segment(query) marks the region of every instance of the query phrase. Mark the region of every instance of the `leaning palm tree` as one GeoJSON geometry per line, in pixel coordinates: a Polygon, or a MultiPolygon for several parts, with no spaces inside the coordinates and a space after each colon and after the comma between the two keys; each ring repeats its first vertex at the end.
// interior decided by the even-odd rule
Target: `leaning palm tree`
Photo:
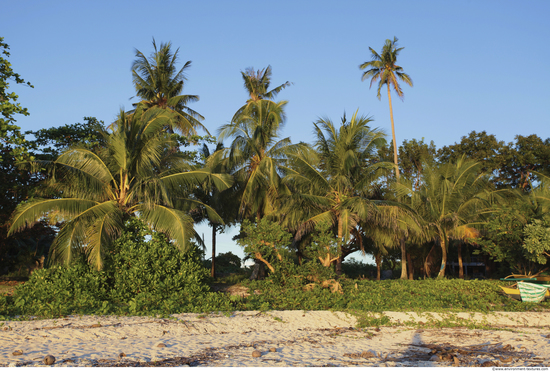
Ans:
{"type": "MultiPolygon", "coordinates": [[[[299,239],[305,234],[310,232],[320,223],[327,223],[334,229],[337,239],[336,254],[330,259],[336,262],[338,274],[346,246],[350,243],[352,235],[358,235],[364,232],[361,227],[367,221],[381,225],[389,220],[377,206],[380,202],[372,200],[368,197],[369,189],[384,172],[393,168],[393,164],[373,161],[377,148],[385,143],[384,132],[369,127],[370,118],[358,117],[356,112],[348,123],[345,116],[339,129],[328,119],[321,119],[314,123],[316,137],[315,148],[317,153],[312,153],[292,155],[285,182],[293,191],[280,213],[285,216],[285,224],[296,231],[295,239],[299,239]]],[[[395,208],[385,210],[387,214],[397,215],[395,208]]]]}
{"type": "Polygon", "coordinates": [[[249,96],[249,98],[244,106],[241,107],[235,114],[232,121],[238,121],[241,114],[249,108],[250,108],[253,103],[256,103],[262,100],[273,100],[281,90],[292,84],[288,81],[273,89],[269,90],[272,72],[271,66],[268,66],[267,68],[255,71],[252,67],[247,68],[244,72],[241,72],[245,88],[249,96]]]}
{"type": "Polygon", "coordinates": [[[399,84],[398,79],[412,87],[413,83],[409,75],[403,72],[403,68],[395,64],[399,53],[403,48],[396,48],[398,39],[394,36],[394,40],[387,39],[383,47],[381,54],[379,54],[373,49],[369,47],[372,54],[372,60],[369,62],[365,62],[358,67],[362,70],[369,69],[362,74],[362,81],[371,77],[370,88],[374,82],[379,81],[377,95],[378,99],[381,100],[381,89],[383,85],[387,85],[387,90],[389,102],[391,123],[392,127],[392,135],[396,178],[399,179],[398,157],[392,106],[390,90],[390,85],[392,86],[399,97],[403,100],[404,94],[399,84]]]}
{"type": "Polygon", "coordinates": [[[414,189],[411,180],[403,180],[396,184],[398,196],[408,203],[421,219],[423,223],[427,239],[439,244],[442,254],[442,260],[438,278],[444,277],[447,260],[447,252],[450,239],[467,241],[475,232],[474,228],[480,223],[480,217],[490,212],[492,200],[497,195],[489,190],[489,181],[487,175],[480,173],[480,164],[467,160],[463,157],[455,163],[450,163],[439,165],[424,164],[423,180],[420,188],[414,189]]]}
{"type": "Polygon", "coordinates": [[[175,126],[185,134],[195,134],[198,127],[208,132],[200,122],[204,117],[187,106],[188,104],[199,100],[199,95],[181,95],[186,79],[185,72],[191,65],[191,61],[187,61],[179,71],[176,66],[179,48],[173,53],[171,49],[171,43],[161,43],[158,49],[155,40],[153,39],[154,51],[149,59],[143,53],[136,49],[136,59],[133,63],[132,68],[133,80],[137,96],[142,99],[140,103],[146,108],[157,107],[171,109],[175,114],[175,126]]]}
{"type": "MultiPolygon", "coordinates": [[[[159,108],[143,109],[139,106],[131,116],[121,112],[119,119],[113,126],[113,132],[105,137],[106,145],[96,150],[78,147],[69,149],[52,162],[46,164],[51,172],[46,184],[56,198],[38,198],[19,205],[11,219],[10,234],[31,226],[38,221],[46,219],[50,224],[62,223],[62,227],[50,249],[50,262],[60,261],[68,264],[78,254],[84,254],[90,263],[98,269],[102,268],[102,258],[107,249],[120,234],[126,220],[132,216],[139,218],[154,230],[165,233],[178,249],[185,250],[190,239],[196,236],[192,218],[184,210],[200,202],[190,197],[193,190],[208,177],[220,190],[230,186],[232,181],[229,175],[214,174],[208,169],[192,170],[182,154],[171,150],[177,144],[164,127],[174,127],[175,112],[159,108]]],[[[222,222],[216,212],[207,205],[200,205],[206,209],[211,219],[222,222]]]]}

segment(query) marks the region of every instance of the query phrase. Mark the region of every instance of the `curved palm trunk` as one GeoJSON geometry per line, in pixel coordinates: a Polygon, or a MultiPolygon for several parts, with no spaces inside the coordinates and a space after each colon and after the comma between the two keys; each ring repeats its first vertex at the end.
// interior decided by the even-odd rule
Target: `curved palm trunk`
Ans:
{"type": "Polygon", "coordinates": [[[440,243],[442,251],[442,260],[440,270],[438,274],[438,278],[443,278],[445,275],[445,270],[447,262],[447,243],[446,238],[440,238],[440,243]]]}
{"type": "Polygon", "coordinates": [[[424,262],[424,278],[430,278],[431,272],[429,266],[429,260],[430,256],[436,245],[434,243],[427,255],[424,262]]]}
{"type": "Polygon", "coordinates": [[[389,102],[392,132],[392,136],[394,153],[394,163],[396,166],[395,171],[396,175],[396,179],[399,180],[400,176],[398,165],[397,143],[396,142],[394,123],[392,105],[391,99],[390,88],[389,84],[385,84],[387,85],[389,102]]]}
{"type": "Polygon", "coordinates": [[[401,237],[400,241],[401,255],[401,275],[400,279],[402,279],[406,280],[407,278],[407,256],[405,246],[405,239],[401,237]]]}

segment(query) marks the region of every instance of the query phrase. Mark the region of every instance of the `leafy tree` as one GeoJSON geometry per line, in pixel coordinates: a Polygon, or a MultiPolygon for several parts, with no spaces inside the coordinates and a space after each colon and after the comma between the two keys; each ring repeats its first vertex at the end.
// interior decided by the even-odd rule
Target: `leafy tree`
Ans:
{"type": "Polygon", "coordinates": [[[251,255],[256,259],[264,263],[273,274],[275,271],[275,267],[284,263],[291,264],[288,260],[288,247],[291,241],[292,235],[283,229],[278,223],[269,221],[266,217],[253,223],[248,220],[244,220],[241,226],[243,237],[239,239],[237,243],[244,248],[245,253],[251,255]]]}
{"type": "Polygon", "coordinates": [[[72,146],[76,145],[86,147],[90,149],[96,148],[105,145],[105,129],[103,121],[99,121],[94,117],[84,117],[84,123],[67,124],[62,126],[25,132],[25,135],[34,135],[34,140],[29,141],[29,145],[33,150],[36,158],[43,160],[55,160],[63,151],[72,146]]]}
{"type": "Polygon", "coordinates": [[[423,164],[426,163],[433,164],[436,158],[436,148],[434,143],[432,140],[429,145],[424,142],[423,137],[420,141],[413,139],[409,141],[405,139],[399,149],[399,157],[402,171],[402,175],[409,179],[414,180],[414,184],[415,188],[420,187],[423,171],[423,164]]]}
{"type": "MultiPolygon", "coordinates": [[[[151,228],[168,236],[179,249],[186,250],[189,239],[195,235],[192,218],[181,209],[200,203],[189,197],[191,191],[208,177],[220,190],[229,187],[232,181],[228,175],[214,174],[208,169],[189,171],[190,167],[179,152],[170,151],[176,142],[163,130],[167,126],[173,126],[174,112],[159,108],[152,108],[145,111],[140,107],[130,116],[121,111],[119,119],[113,127],[113,132],[105,137],[106,145],[95,150],[75,147],[64,152],[56,161],[43,163],[51,167],[46,190],[58,198],[38,198],[19,205],[11,221],[10,234],[31,226],[44,218],[50,223],[64,222],[51,248],[50,261],[70,262],[79,253],[86,254],[89,262],[98,269],[102,269],[104,252],[120,234],[125,220],[132,216],[136,216],[151,228]]],[[[214,210],[204,205],[209,211],[210,217],[214,219],[217,215],[214,210]]]]}
{"type": "Polygon", "coordinates": [[[491,180],[497,188],[502,189],[509,187],[521,189],[527,192],[530,188],[530,181],[537,182],[541,179],[536,172],[550,174],[550,137],[544,141],[536,135],[532,135],[525,137],[519,135],[515,137],[515,142],[506,143],[502,141],[498,141],[494,135],[488,135],[485,131],[479,132],[472,131],[468,136],[463,136],[460,142],[449,146],[442,147],[437,154],[439,161],[443,163],[457,160],[464,155],[481,164],[480,170],[491,175],[491,180]]]}
{"type": "Polygon", "coordinates": [[[181,95],[186,79],[185,72],[191,65],[191,61],[187,61],[178,72],[176,66],[179,48],[173,53],[171,49],[171,43],[161,43],[158,49],[155,40],[153,39],[154,51],[149,59],[141,51],[135,50],[136,58],[132,66],[133,80],[137,95],[143,101],[139,102],[146,108],[157,107],[169,109],[175,113],[174,126],[186,135],[191,134],[196,134],[196,128],[200,127],[208,133],[208,130],[199,122],[205,118],[187,105],[200,99],[198,95],[181,95]]]}
{"type": "Polygon", "coordinates": [[[472,236],[472,229],[481,213],[486,212],[490,206],[490,199],[488,193],[488,178],[484,175],[479,175],[479,164],[468,160],[463,157],[455,163],[442,164],[434,166],[424,165],[424,175],[421,188],[414,190],[411,181],[404,180],[396,184],[398,196],[403,197],[410,206],[422,219],[426,235],[429,240],[437,241],[441,248],[442,260],[438,277],[444,277],[447,260],[448,243],[450,239],[466,240],[472,236]]]}
{"type": "Polygon", "coordinates": [[[15,115],[20,114],[27,116],[29,115],[28,110],[17,103],[18,96],[14,93],[8,91],[9,87],[9,80],[15,80],[16,84],[22,84],[34,88],[29,82],[25,82],[18,73],[14,72],[9,61],[6,58],[10,56],[9,49],[9,45],[3,42],[4,38],[0,36],[0,109],[1,113],[0,118],[0,161],[5,156],[6,148],[9,148],[9,154],[14,156],[19,160],[23,159],[26,152],[24,136],[21,134],[20,129],[15,123],[15,115]]]}
{"type": "Polygon", "coordinates": [[[379,81],[377,92],[377,96],[380,101],[381,97],[381,89],[383,85],[387,85],[387,91],[388,95],[392,128],[392,137],[393,141],[395,170],[397,179],[399,179],[398,154],[396,144],[395,132],[390,90],[390,85],[392,86],[399,97],[403,100],[404,94],[398,82],[399,79],[412,87],[413,83],[409,75],[403,72],[403,68],[397,65],[396,66],[397,56],[403,48],[397,48],[398,39],[395,36],[393,40],[387,39],[379,55],[374,49],[369,47],[373,59],[369,62],[365,62],[358,67],[362,70],[369,69],[362,74],[362,81],[371,78],[370,87],[374,82],[379,81]]]}
{"type": "Polygon", "coordinates": [[[531,187],[531,183],[538,184],[541,180],[541,176],[536,173],[550,174],[550,137],[543,141],[541,138],[534,134],[525,137],[520,135],[515,136],[515,143],[508,144],[510,154],[501,171],[503,180],[512,187],[528,191],[531,187]]]}
{"type": "Polygon", "coordinates": [[[523,247],[530,260],[536,261],[538,263],[543,265],[547,263],[548,257],[550,257],[550,223],[539,220],[534,220],[533,222],[525,226],[524,233],[525,237],[523,243],[523,247]]]}
{"type": "Polygon", "coordinates": [[[550,179],[540,173],[535,173],[542,181],[528,193],[516,190],[516,196],[507,200],[503,200],[495,206],[490,218],[483,226],[482,235],[474,241],[479,247],[474,253],[478,254],[483,253],[489,255],[493,261],[506,263],[517,273],[530,274],[539,269],[544,259],[544,227],[548,222],[548,215],[550,211],[550,179]]]}

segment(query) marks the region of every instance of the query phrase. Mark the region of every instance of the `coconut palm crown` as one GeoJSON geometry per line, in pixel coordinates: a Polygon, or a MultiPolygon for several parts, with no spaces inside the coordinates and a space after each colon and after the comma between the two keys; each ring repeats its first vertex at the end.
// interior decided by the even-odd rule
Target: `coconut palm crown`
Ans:
{"type": "Polygon", "coordinates": [[[135,50],[136,59],[132,65],[133,82],[136,90],[136,95],[142,99],[141,104],[148,108],[153,107],[168,108],[176,113],[174,124],[185,134],[196,134],[197,127],[209,132],[200,122],[204,117],[187,106],[188,104],[199,100],[199,95],[186,95],[182,94],[186,79],[185,71],[191,67],[191,61],[187,61],[179,71],[176,66],[179,48],[173,53],[171,49],[171,43],[161,43],[158,49],[154,38],[153,41],[154,51],[149,59],[141,51],[135,50]]]}
{"type": "Polygon", "coordinates": [[[265,215],[271,213],[275,208],[275,201],[281,192],[286,192],[280,181],[281,179],[279,171],[289,153],[298,151],[304,146],[300,144],[291,144],[290,138],[280,139],[279,136],[285,120],[284,108],[287,101],[273,102],[266,99],[250,103],[249,108],[240,115],[238,121],[222,126],[219,132],[219,140],[226,138],[232,138],[232,144],[225,154],[234,168],[236,181],[241,182],[242,197],[239,215],[246,217],[255,217],[260,219],[265,215]]]}
{"type": "Polygon", "coordinates": [[[239,121],[239,116],[243,114],[245,110],[249,109],[253,103],[256,103],[262,100],[268,100],[272,101],[278,94],[281,91],[286,87],[293,84],[287,81],[273,89],[269,90],[271,82],[272,70],[271,66],[267,66],[267,68],[255,71],[252,67],[247,68],[244,72],[241,71],[245,90],[248,92],[249,98],[244,106],[241,107],[235,114],[232,121],[239,121]]]}
{"type": "MultiPolygon", "coordinates": [[[[51,224],[61,223],[61,228],[50,249],[50,262],[63,262],[69,264],[78,253],[87,256],[89,263],[98,269],[102,268],[102,258],[109,246],[120,234],[126,220],[132,216],[139,218],[154,230],[165,233],[177,248],[185,251],[189,240],[195,236],[192,219],[185,210],[199,202],[190,197],[191,191],[207,178],[220,189],[226,189],[233,183],[229,175],[214,174],[208,169],[193,169],[184,159],[182,154],[171,150],[176,144],[171,135],[165,131],[165,127],[174,127],[175,115],[173,111],[156,107],[145,110],[139,106],[131,116],[121,112],[111,134],[105,134],[106,146],[93,151],[85,148],[74,147],[66,151],[53,162],[40,164],[49,168],[50,174],[46,185],[50,198],[38,198],[19,205],[11,219],[10,234],[31,226],[41,219],[45,219],[51,224]]],[[[210,219],[223,222],[213,209],[205,205],[201,205],[207,209],[210,219]]]]}

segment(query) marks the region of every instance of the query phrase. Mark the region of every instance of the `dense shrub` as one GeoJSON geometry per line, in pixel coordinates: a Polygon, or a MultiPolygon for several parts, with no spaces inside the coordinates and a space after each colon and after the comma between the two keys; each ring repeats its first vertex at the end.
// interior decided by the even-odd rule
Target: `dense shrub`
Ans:
{"type": "Polygon", "coordinates": [[[209,291],[208,281],[208,271],[201,265],[198,249],[194,244],[187,252],[182,252],[168,242],[163,234],[148,231],[138,220],[134,219],[129,222],[126,229],[122,235],[116,242],[105,258],[105,271],[109,276],[110,296],[113,301],[125,303],[133,299],[145,296],[162,299],[177,294],[192,297],[209,291]]]}
{"type": "Polygon", "coordinates": [[[95,313],[109,310],[108,293],[106,282],[107,278],[105,272],[96,271],[83,261],[78,261],[70,267],[58,266],[34,271],[26,283],[19,285],[12,300],[13,306],[11,312],[27,315],[60,316],[75,313],[95,313]]]}
{"type": "Polygon", "coordinates": [[[95,271],[83,259],[70,266],[56,266],[35,271],[26,283],[19,286],[12,298],[4,298],[0,306],[1,314],[15,314],[49,316],[60,316],[74,313],[119,314],[136,314],[159,313],[166,314],[187,311],[199,311],[214,307],[229,308],[218,295],[209,292],[208,279],[208,271],[202,267],[197,247],[193,246],[185,253],[180,251],[168,242],[163,234],[149,231],[138,219],[133,219],[128,222],[122,235],[105,255],[104,271],[95,271]]]}

